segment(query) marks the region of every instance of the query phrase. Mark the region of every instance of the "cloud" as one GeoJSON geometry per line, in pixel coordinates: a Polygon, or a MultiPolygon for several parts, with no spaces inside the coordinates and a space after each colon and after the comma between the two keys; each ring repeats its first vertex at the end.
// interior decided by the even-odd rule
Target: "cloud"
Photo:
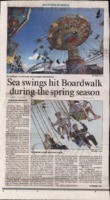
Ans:
{"type": "MultiPolygon", "coordinates": [[[[29,60],[36,60],[38,58],[39,54],[37,53],[32,56],[28,57],[29,60]]],[[[40,55],[40,59],[43,58],[43,55],[40,55]]]]}
{"type": "Polygon", "coordinates": [[[29,60],[36,60],[38,56],[38,53],[37,53],[32,56],[28,57],[29,60]]]}
{"type": "Polygon", "coordinates": [[[24,63],[23,62],[23,67],[24,71],[26,71],[30,68],[28,64],[24,63]]]}

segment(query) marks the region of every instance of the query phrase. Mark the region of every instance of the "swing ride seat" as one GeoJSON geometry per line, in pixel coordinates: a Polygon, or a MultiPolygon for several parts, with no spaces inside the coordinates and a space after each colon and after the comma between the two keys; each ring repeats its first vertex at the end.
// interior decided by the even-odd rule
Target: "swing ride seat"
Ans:
{"type": "Polygon", "coordinates": [[[78,145],[77,140],[72,141],[78,146],[80,147],[84,145],[85,142],[82,140],[79,141],[79,143],[78,145]]]}
{"type": "MultiPolygon", "coordinates": [[[[78,134],[80,138],[80,141],[79,139],[77,143],[77,140],[73,138],[73,140],[72,140],[77,146],[81,147],[86,145],[86,143],[81,136],[81,135],[78,134]],[[78,145],[78,143],[79,143],[79,144],[78,145]]],[[[89,132],[85,132],[86,137],[90,135],[90,133],[89,132]]]]}

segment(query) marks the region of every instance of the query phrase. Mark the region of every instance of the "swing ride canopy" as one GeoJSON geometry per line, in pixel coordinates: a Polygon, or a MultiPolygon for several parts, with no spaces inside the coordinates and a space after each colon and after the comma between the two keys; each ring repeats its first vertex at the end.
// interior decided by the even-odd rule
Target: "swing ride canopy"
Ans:
{"type": "Polygon", "coordinates": [[[48,32],[47,38],[50,44],[50,48],[52,49],[63,50],[70,50],[74,48],[79,46],[80,45],[84,42],[85,42],[87,38],[88,38],[92,31],[89,23],[86,19],[79,15],[68,15],[60,18],[56,21],[52,23],[48,32]]]}

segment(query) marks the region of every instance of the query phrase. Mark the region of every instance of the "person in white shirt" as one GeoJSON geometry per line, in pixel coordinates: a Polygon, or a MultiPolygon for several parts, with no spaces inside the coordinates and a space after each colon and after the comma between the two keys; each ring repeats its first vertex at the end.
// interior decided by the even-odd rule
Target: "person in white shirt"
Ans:
{"type": "Polygon", "coordinates": [[[51,118],[48,118],[51,123],[52,126],[56,126],[59,128],[57,129],[59,134],[60,134],[62,139],[64,139],[63,133],[65,129],[67,135],[68,141],[70,137],[70,129],[71,125],[70,121],[71,117],[70,116],[64,117],[63,118],[60,111],[58,112],[56,112],[55,115],[57,119],[58,120],[54,123],[49,119],[51,118]]]}
{"type": "Polygon", "coordinates": [[[84,120],[87,119],[90,123],[90,121],[99,119],[101,116],[96,114],[93,109],[91,104],[89,104],[91,103],[87,101],[83,101],[81,104],[80,101],[69,100],[68,103],[69,101],[69,113],[72,117],[78,121],[80,120],[84,120]],[[94,118],[89,117],[89,113],[91,113],[93,117],[94,118]]]}

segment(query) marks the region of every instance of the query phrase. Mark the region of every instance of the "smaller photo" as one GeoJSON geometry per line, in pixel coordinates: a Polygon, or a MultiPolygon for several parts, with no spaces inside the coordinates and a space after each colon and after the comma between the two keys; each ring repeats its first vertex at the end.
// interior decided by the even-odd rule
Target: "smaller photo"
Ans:
{"type": "Polygon", "coordinates": [[[104,102],[95,100],[93,101],[88,101],[70,100],[66,101],[60,100],[57,101],[53,100],[32,100],[31,107],[31,123],[30,144],[30,148],[32,152],[43,149],[50,150],[90,150],[94,149],[97,150],[101,150],[102,148],[102,138],[103,132],[102,134],[103,126],[103,103],[104,102]]]}

